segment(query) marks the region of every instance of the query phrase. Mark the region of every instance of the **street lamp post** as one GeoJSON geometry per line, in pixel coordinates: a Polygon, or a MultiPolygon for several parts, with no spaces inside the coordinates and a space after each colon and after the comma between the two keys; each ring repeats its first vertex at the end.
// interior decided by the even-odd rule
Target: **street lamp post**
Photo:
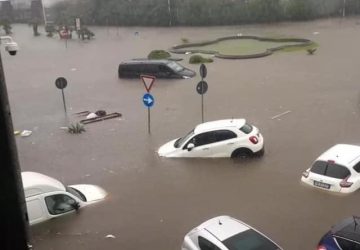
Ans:
{"type": "MultiPolygon", "coordinates": [[[[18,157],[14,134],[10,109],[8,98],[4,72],[2,63],[1,54],[0,55],[0,151],[2,155],[1,157],[0,172],[0,225],[0,248],[4,250],[27,250],[32,247],[28,244],[29,240],[28,227],[29,225],[24,194],[18,157]]],[[[11,52],[6,48],[9,53],[11,52]]]]}

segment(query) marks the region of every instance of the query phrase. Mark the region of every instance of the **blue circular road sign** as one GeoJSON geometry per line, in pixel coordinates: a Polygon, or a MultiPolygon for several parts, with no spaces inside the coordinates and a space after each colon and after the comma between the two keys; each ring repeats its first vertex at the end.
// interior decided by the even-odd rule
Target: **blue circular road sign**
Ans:
{"type": "Polygon", "coordinates": [[[143,98],[143,102],[145,106],[149,108],[153,106],[154,104],[154,98],[151,94],[147,93],[145,94],[144,94],[143,98]]]}

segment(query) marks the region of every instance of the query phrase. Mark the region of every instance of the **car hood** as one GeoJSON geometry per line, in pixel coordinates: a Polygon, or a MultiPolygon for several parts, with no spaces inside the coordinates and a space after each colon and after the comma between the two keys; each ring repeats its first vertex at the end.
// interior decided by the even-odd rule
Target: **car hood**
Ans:
{"type": "Polygon", "coordinates": [[[79,191],[86,197],[86,201],[92,203],[90,202],[94,202],[102,200],[107,196],[107,192],[102,188],[98,186],[94,185],[86,184],[79,184],[69,186],[79,191]]]}
{"type": "Polygon", "coordinates": [[[162,157],[170,157],[172,153],[178,149],[174,147],[174,144],[177,139],[175,139],[161,146],[158,150],[158,155],[162,157]]]}

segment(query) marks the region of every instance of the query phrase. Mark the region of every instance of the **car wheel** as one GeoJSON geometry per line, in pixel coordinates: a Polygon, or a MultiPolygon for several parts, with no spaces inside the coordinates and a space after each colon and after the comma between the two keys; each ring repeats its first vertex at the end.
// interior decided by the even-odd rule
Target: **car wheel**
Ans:
{"type": "Polygon", "coordinates": [[[246,148],[240,148],[242,149],[237,149],[232,153],[231,158],[237,158],[242,159],[250,157],[252,155],[252,151],[246,148]]]}

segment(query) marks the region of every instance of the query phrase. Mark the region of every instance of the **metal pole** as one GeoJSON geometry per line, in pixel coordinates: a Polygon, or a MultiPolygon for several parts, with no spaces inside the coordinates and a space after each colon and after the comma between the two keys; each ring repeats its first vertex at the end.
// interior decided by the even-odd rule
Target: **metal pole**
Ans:
{"type": "Polygon", "coordinates": [[[64,107],[65,113],[67,113],[66,106],[65,98],[64,94],[64,90],[62,89],[61,89],[62,91],[62,95],[64,107]]]}
{"type": "Polygon", "coordinates": [[[1,232],[0,237],[1,250],[28,250],[29,248],[28,242],[29,238],[28,228],[29,224],[21,176],[21,172],[18,158],[16,145],[15,141],[10,108],[8,98],[4,72],[0,54],[0,149],[2,153],[1,159],[0,176],[0,188],[1,192],[0,199],[0,229],[1,232]]]}
{"type": "Polygon", "coordinates": [[[43,13],[44,22],[45,28],[46,30],[47,21],[46,17],[45,8],[43,2],[43,0],[41,0],[41,2],[43,13]]]}
{"type": "Polygon", "coordinates": [[[150,109],[148,106],[148,133],[151,134],[150,123],[150,109]]]}
{"type": "Polygon", "coordinates": [[[201,107],[202,119],[202,123],[204,123],[204,97],[203,96],[205,95],[201,94],[201,107]]]}
{"type": "Polygon", "coordinates": [[[169,26],[172,26],[172,20],[171,9],[171,5],[170,0],[168,0],[168,5],[169,19],[169,26]]]}

